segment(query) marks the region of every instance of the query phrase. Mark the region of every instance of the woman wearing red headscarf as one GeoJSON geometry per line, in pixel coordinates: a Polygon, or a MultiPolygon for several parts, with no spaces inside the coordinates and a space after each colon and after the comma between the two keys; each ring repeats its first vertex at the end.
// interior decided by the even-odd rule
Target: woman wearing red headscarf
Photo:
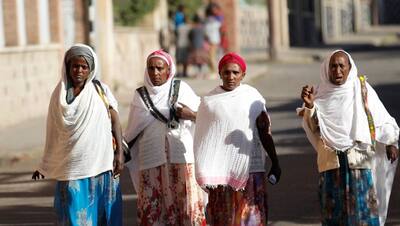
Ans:
{"type": "Polygon", "coordinates": [[[241,82],[246,72],[246,64],[243,58],[234,53],[228,53],[220,60],[218,68],[222,84],[214,89],[207,95],[202,98],[197,114],[194,147],[196,170],[196,178],[200,186],[207,190],[208,194],[207,214],[207,223],[214,226],[223,225],[267,225],[267,200],[265,162],[265,149],[272,162],[271,170],[268,174],[271,183],[276,184],[279,180],[281,172],[270,130],[270,122],[265,105],[265,100],[256,89],[241,82]]]}
{"type": "Polygon", "coordinates": [[[194,170],[193,141],[194,123],[199,102],[199,98],[185,82],[181,81],[178,91],[175,87],[176,83],[174,79],[176,69],[171,56],[161,49],[150,54],[147,59],[147,65],[144,77],[144,89],[148,91],[147,97],[152,102],[153,106],[147,104],[143,95],[136,91],[131,104],[128,125],[125,134],[125,138],[130,141],[139,136],[131,150],[134,158],[128,165],[135,188],[138,194],[138,225],[205,225],[203,194],[201,189],[195,181],[194,170]],[[173,106],[171,102],[174,93],[177,93],[177,106],[173,106]],[[150,109],[157,109],[158,116],[151,113],[150,109]],[[160,120],[165,117],[166,121],[160,120]]]}

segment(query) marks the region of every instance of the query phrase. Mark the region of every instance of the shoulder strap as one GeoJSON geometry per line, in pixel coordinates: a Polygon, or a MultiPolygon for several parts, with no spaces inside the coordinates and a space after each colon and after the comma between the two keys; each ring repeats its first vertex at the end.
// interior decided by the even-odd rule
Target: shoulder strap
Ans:
{"type": "Polygon", "coordinates": [[[162,115],[154,105],[145,86],[143,86],[136,89],[148,109],[153,116],[153,117],[162,122],[167,124],[169,120],[163,115],[162,115]]]}
{"type": "Polygon", "coordinates": [[[176,114],[176,112],[175,105],[178,99],[180,86],[181,80],[174,80],[170,91],[169,99],[169,103],[170,113],[171,119],[169,123],[169,127],[174,129],[175,127],[176,129],[179,123],[179,119],[176,114]]]}
{"type": "Polygon", "coordinates": [[[105,93],[105,92],[99,80],[94,79],[93,81],[92,79],[93,85],[94,83],[95,88],[102,100],[107,110],[109,117],[111,117],[110,108],[109,110],[110,106],[110,105],[105,93]]]}
{"type": "Polygon", "coordinates": [[[363,75],[359,75],[359,79],[361,84],[361,90],[363,103],[366,115],[367,115],[368,123],[371,137],[371,141],[373,148],[374,149],[375,149],[376,139],[376,134],[374,122],[373,118],[368,106],[368,95],[366,83],[366,77],[363,75]]]}

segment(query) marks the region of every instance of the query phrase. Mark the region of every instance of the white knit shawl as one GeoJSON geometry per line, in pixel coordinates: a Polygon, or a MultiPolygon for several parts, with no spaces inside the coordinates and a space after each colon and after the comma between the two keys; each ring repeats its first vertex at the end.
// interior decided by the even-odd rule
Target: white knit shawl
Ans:
{"type": "Polygon", "coordinates": [[[92,81],[96,74],[98,66],[97,61],[97,57],[91,48],[85,45],[79,44],[75,45],[90,49],[94,57],[94,61],[95,69],[89,76],[84,88],[71,104],[66,103],[66,83],[67,81],[65,64],[63,65],[62,76],[51,97],[49,107],[47,120],[46,143],[43,157],[39,167],[39,172],[49,178],[60,180],[73,180],[91,177],[112,169],[113,163],[113,153],[112,142],[111,123],[105,106],[99,95],[93,86],[92,81]]]}
{"type": "Polygon", "coordinates": [[[256,118],[261,112],[265,110],[265,100],[256,89],[248,85],[243,84],[232,91],[226,92],[220,86],[215,89],[207,96],[203,97],[197,114],[194,146],[196,173],[196,178],[200,186],[208,186],[229,185],[235,190],[244,189],[249,175],[250,159],[252,153],[256,147],[256,143],[253,139],[257,131],[255,122],[256,118]]]}

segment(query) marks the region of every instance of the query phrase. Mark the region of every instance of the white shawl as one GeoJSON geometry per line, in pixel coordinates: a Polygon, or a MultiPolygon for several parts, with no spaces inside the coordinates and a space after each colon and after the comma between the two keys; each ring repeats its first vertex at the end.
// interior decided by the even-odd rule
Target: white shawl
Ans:
{"type": "Polygon", "coordinates": [[[103,102],[94,87],[92,81],[96,75],[98,66],[96,55],[90,47],[81,44],[77,44],[73,46],[79,46],[90,49],[94,59],[95,69],[90,74],[83,89],[71,104],[66,103],[66,85],[67,81],[66,68],[66,64],[63,65],[62,76],[51,97],[48,112],[46,138],[46,143],[43,157],[39,167],[39,172],[48,178],[52,178],[58,180],[73,180],[91,177],[112,169],[113,163],[113,155],[111,125],[107,110],[103,102]]]}
{"type": "MultiPolygon", "coordinates": [[[[171,163],[194,163],[193,148],[193,136],[195,124],[189,120],[180,120],[178,129],[170,129],[163,123],[154,118],[148,110],[141,98],[139,93],[135,91],[132,101],[130,105],[130,110],[127,127],[125,131],[124,136],[128,142],[142,132],[144,132],[131,149],[133,159],[127,165],[130,170],[131,178],[136,189],[138,188],[139,176],[139,171],[161,165],[167,162],[167,157],[165,154],[166,146],[166,138],[169,146],[169,159],[171,163]]],[[[170,74],[166,83],[160,86],[154,86],[150,79],[146,68],[144,76],[144,84],[148,91],[151,99],[155,106],[166,118],[170,117],[168,101],[170,89],[176,71],[175,66],[171,59],[167,59],[159,54],[153,57],[161,57],[166,63],[171,62],[170,69],[170,74]]],[[[197,111],[201,99],[196,95],[189,85],[181,81],[177,103],[182,103],[189,107],[192,111],[197,111]]]]}
{"type": "MultiPolygon", "coordinates": [[[[335,51],[322,63],[320,75],[321,81],[316,89],[315,102],[321,135],[328,146],[336,150],[344,151],[355,146],[359,150],[366,150],[368,145],[371,145],[371,138],[367,118],[362,99],[360,82],[358,78],[358,70],[351,56],[346,52],[342,50],[335,51]],[[339,86],[332,84],[329,80],[329,62],[332,55],[339,51],[346,53],[350,61],[351,67],[347,80],[344,84],[339,86]]],[[[398,134],[398,127],[394,119],[390,116],[373,89],[367,82],[368,93],[368,105],[374,120],[376,131],[376,138],[378,142],[389,144],[397,144],[397,136],[387,136],[385,130],[389,129],[398,134]]]]}
{"type": "MultiPolygon", "coordinates": [[[[342,50],[337,50],[330,54],[321,65],[321,83],[316,87],[315,105],[317,112],[318,122],[322,137],[329,146],[337,150],[345,150],[355,146],[359,151],[363,151],[367,149],[367,145],[371,145],[370,130],[369,132],[368,122],[362,101],[361,86],[358,76],[357,68],[350,54],[342,50]],[[330,83],[328,74],[330,57],[338,51],[342,51],[348,55],[351,65],[351,69],[346,83],[340,86],[337,86],[330,83]],[[362,143],[355,143],[359,141],[362,143]]],[[[373,118],[376,132],[376,153],[372,161],[372,171],[374,182],[378,197],[380,221],[381,225],[385,223],[390,195],[394,176],[398,160],[391,164],[386,155],[385,145],[393,145],[398,147],[399,128],[394,118],[389,114],[377,95],[374,89],[366,82],[368,97],[368,106],[373,118]]],[[[308,137],[311,143],[315,145],[311,136],[308,137]]],[[[305,127],[306,131],[310,129],[305,127]]]]}
{"type": "Polygon", "coordinates": [[[202,98],[197,116],[194,142],[194,146],[196,173],[196,178],[200,186],[208,186],[229,185],[235,190],[244,189],[249,175],[250,161],[252,153],[257,146],[254,138],[257,131],[255,122],[258,115],[265,110],[265,100],[256,89],[248,85],[243,84],[232,91],[228,92],[219,87],[215,89],[208,95],[202,98]]]}

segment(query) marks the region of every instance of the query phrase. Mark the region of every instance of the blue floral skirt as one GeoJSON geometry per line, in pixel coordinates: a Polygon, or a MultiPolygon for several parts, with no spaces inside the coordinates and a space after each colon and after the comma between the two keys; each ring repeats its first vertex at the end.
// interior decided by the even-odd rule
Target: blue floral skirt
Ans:
{"type": "Polygon", "coordinates": [[[340,164],[340,168],[322,172],[319,179],[319,194],[322,216],[322,225],[327,226],[356,226],[360,225],[367,226],[379,226],[379,220],[377,198],[376,192],[373,183],[372,174],[370,169],[350,169],[348,163],[347,155],[343,153],[338,154],[340,164]]]}
{"type": "Polygon", "coordinates": [[[107,225],[118,226],[122,225],[122,198],[119,183],[119,178],[114,179],[110,170],[93,177],[83,179],[66,181],[57,181],[54,204],[57,216],[57,225],[94,225],[107,225]]]}

